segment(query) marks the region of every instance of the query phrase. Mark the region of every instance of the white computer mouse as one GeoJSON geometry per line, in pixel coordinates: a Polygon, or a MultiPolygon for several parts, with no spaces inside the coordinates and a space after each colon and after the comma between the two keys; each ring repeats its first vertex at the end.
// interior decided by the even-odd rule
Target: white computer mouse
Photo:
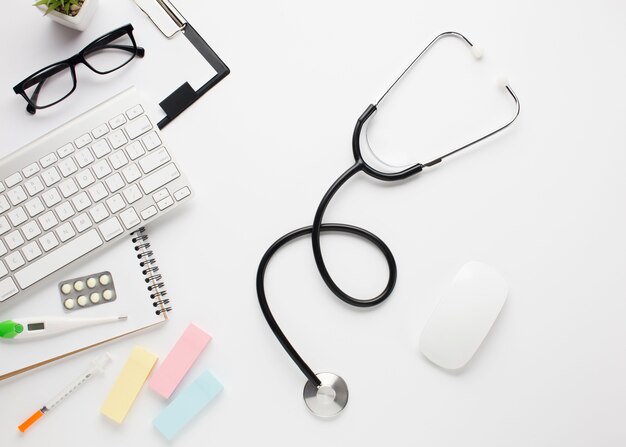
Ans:
{"type": "Polygon", "coordinates": [[[421,335],[419,345],[420,351],[432,362],[445,369],[456,370],[465,366],[476,352],[491,328],[507,298],[508,286],[503,277],[491,267],[481,262],[473,261],[464,265],[456,275],[451,286],[440,299],[425,326],[421,335]]]}

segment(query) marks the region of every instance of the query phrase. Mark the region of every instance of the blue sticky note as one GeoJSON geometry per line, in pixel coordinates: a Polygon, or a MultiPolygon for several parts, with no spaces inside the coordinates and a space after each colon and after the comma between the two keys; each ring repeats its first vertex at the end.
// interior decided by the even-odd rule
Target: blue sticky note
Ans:
{"type": "Polygon", "coordinates": [[[180,392],[176,398],[153,420],[153,424],[167,440],[172,440],[176,435],[180,431],[223,390],[223,385],[208,371],[204,371],[193,383],[180,392]]]}

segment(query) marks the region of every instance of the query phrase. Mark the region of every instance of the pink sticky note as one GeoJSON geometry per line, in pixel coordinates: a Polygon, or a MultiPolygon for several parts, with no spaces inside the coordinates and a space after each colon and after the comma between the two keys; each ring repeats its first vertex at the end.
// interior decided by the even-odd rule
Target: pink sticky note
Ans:
{"type": "Polygon", "coordinates": [[[209,334],[193,324],[190,324],[176,343],[174,347],[169,353],[162,364],[154,374],[150,380],[149,385],[153,390],[165,398],[169,398],[180,382],[212,338],[209,334]]]}

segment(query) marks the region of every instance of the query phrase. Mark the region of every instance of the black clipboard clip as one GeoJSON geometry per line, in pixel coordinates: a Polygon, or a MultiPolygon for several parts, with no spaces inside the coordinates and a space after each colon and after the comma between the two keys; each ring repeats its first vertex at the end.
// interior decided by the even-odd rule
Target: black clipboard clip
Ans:
{"type": "Polygon", "coordinates": [[[169,0],[151,0],[157,3],[174,23],[177,29],[170,33],[166,32],[144,7],[140,4],[139,0],[135,0],[136,4],[148,17],[166,38],[170,39],[181,31],[196,49],[212,67],[216,73],[211,79],[196,90],[187,82],[183,84],[158,104],[167,115],[157,124],[160,130],[166,126],[203,95],[216,85],[230,73],[230,69],[226,65],[213,50],[169,0]]]}

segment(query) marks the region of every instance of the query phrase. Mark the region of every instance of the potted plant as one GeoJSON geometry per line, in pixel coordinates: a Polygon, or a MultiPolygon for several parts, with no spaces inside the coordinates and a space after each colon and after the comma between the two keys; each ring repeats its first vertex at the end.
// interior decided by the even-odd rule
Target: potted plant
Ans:
{"type": "Polygon", "coordinates": [[[85,29],[92,18],[97,7],[97,0],[39,0],[33,5],[44,11],[44,14],[54,21],[70,28],[81,31],[85,29]]]}

